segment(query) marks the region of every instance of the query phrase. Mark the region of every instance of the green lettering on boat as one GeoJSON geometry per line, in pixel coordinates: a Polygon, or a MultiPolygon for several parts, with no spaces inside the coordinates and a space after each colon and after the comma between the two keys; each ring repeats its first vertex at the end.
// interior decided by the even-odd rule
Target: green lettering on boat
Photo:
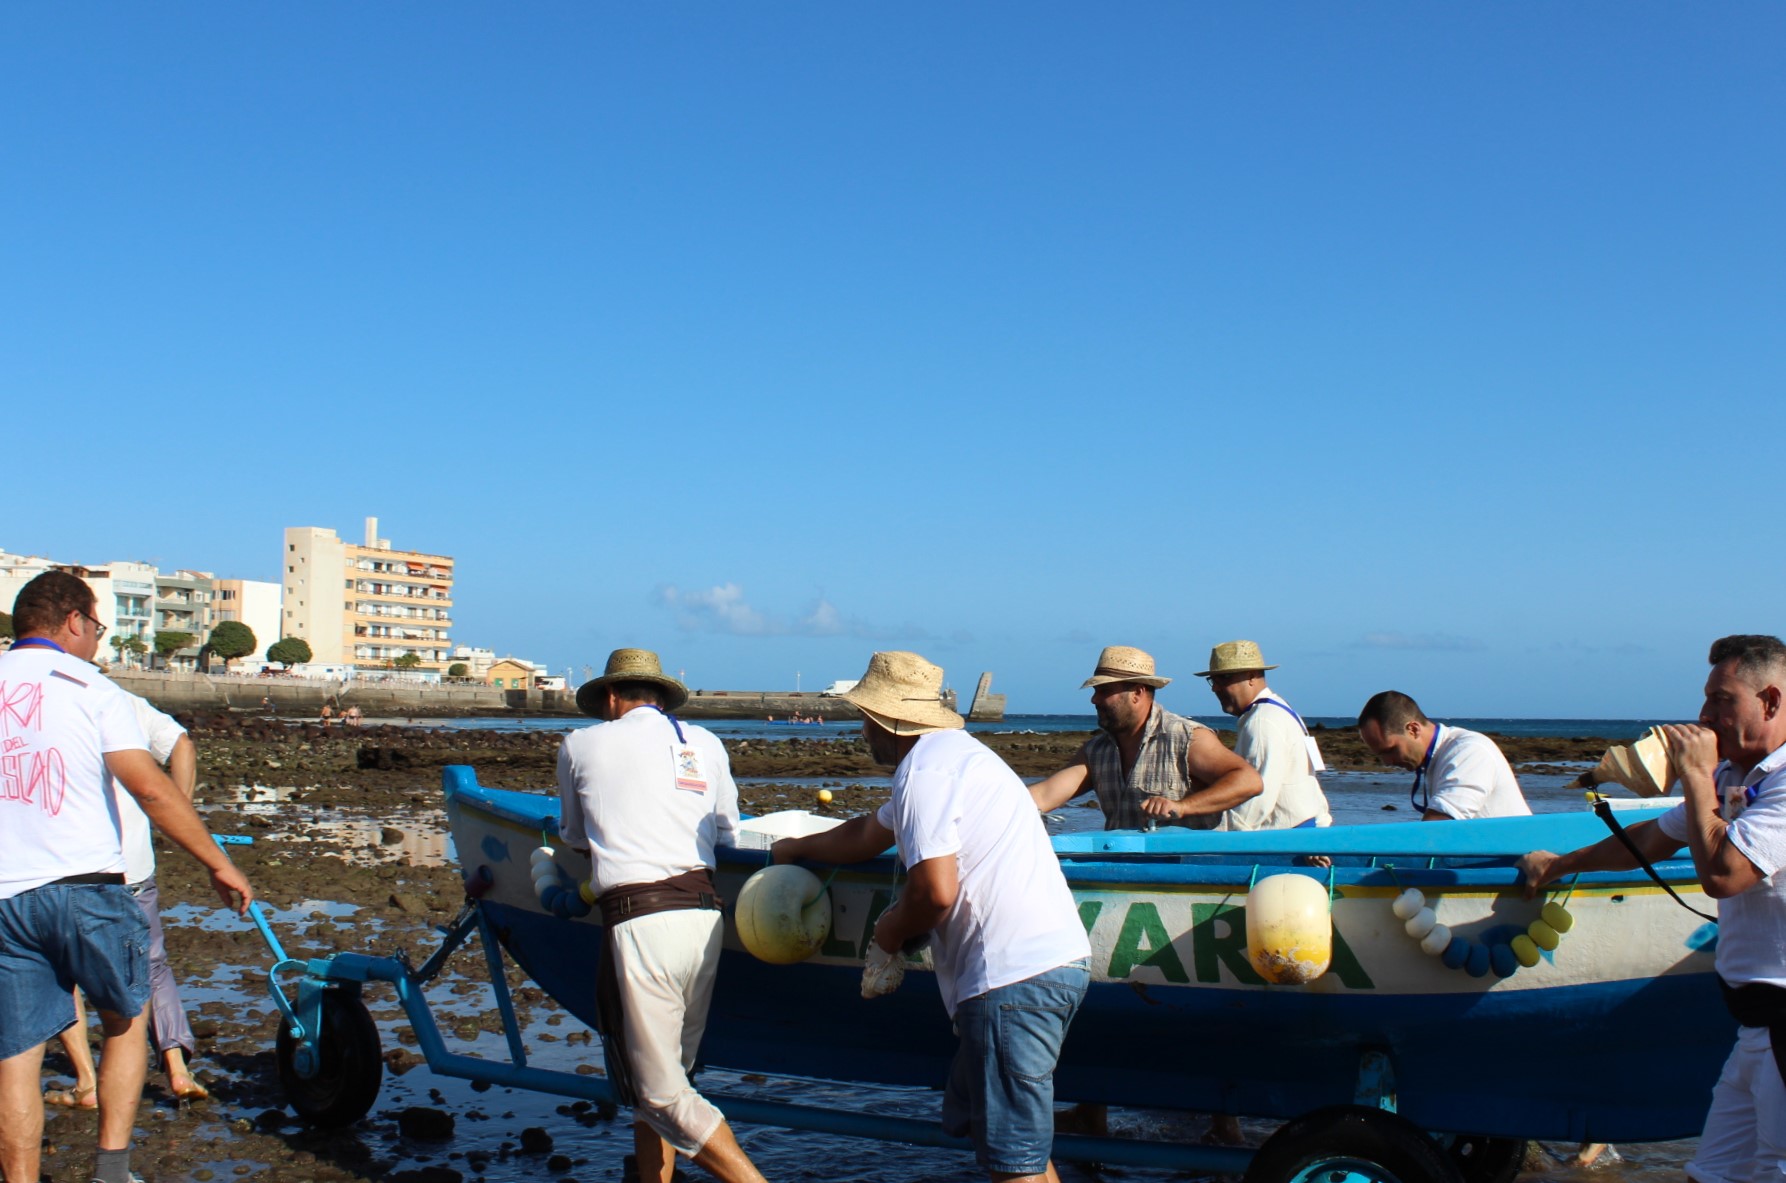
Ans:
{"type": "Polygon", "coordinates": [[[1234,978],[1243,984],[1261,985],[1265,982],[1246,958],[1245,906],[1222,903],[1192,904],[1192,923],[1193,953],[1197,980],[1206,984],[1221,981],[1220,966],[1225,965],[1234,978]],[[1226,937],[1217,935],[1216,926],[1218,920],[1226,922],[1229,931],[1226,937]]]}
{"type": "Polygon", "coordinates": [[[1332,956],[1329,972],[1335,974],[1346,987],[1353,989],[1374,989],[1374,983],[1338,929],[1334,927],[1332,931],[1332,956]]]}
{"type": "Polygon", "coordinates": [[[1078,907],[1079,918],[1089,938],[1103,907],[1103,901],[1097,900],[1088,900],[1079,902],[1078,907]]]}
{"type": "Polygon", "coordinates": [[[1189,978],[1175,950],[1155,904],[1143,901],[1130,904],[1115,944],[1108,970],[1108,976],[1113,979],[1126,979],[1136,965],[1154,966],[1168,982],[1187,983],[1189,978]]]}

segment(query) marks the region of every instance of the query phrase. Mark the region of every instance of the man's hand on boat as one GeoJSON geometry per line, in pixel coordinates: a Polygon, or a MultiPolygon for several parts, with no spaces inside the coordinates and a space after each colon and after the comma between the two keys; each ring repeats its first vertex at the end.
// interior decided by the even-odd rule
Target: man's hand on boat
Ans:
{"type": "Polygon", "coordinates": [[[242,871],[232,863],[226,863],[222,866],[210,869],[211,884],[221,900],[240,915],[246,915],[254,895],[248,879],[242,871]]]}
{"type": "Polygon", "coordinates": [[[1516,865],[1524,881],[1524,896],[1528,899],[1535,898],[1539,890],[1550,881],[1552,868],[1559,856],[1547,850],[1537,850],[1522,856],[1516,865]]]}

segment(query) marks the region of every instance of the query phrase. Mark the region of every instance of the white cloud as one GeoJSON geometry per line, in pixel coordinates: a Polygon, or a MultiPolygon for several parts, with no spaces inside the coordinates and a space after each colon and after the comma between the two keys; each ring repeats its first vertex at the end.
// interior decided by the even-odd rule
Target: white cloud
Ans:
{"type": "Polygon", "coordinates": [[[659,585],[652,594],[653,603],[672,612],[678,627],[688,632],[705,632],[741,636],[851,637],[877,643],[934,644],[943,646],[972,643],[974,637],[961,629],[943,636],[910,622],[889,627],[846,615],[823,595],[801,613],[791,616],[757,609],[747,601],[743,587],[730,581],[702,590],[685,590],[670,584],[659,585]]]}

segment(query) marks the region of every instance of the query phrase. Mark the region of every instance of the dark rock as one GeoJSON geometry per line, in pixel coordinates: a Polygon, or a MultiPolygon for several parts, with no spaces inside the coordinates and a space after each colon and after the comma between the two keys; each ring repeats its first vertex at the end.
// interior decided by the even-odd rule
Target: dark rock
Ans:
{"type": "Polygon", "coordinates": [[[399,1132],[405,1137],[426,1141],[442,1141],[452,1138],[456,1121],[452,1115],[441,1110],[428,1107],[409,1107],[398,1112],[396,1116],[399,1132]]]}
{"type": "Polygon", "coordinates": [[[547,1154],[553,1149],[554,1141],[551,1135],[542,1127],[527,1127],[522,1130],[520,1137],[520,1147],[523,1153],[534,1154],[547,1154]]]}

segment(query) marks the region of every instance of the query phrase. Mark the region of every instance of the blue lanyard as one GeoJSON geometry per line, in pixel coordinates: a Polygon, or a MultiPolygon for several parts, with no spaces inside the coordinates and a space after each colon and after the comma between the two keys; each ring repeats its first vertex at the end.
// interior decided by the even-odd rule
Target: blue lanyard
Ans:
{"type": "Polygon", "coordinates": [[[45,648],[66,654],[66,650],[58,644],[45,638],[30,637],[13,641],[11,648],[15,649],[24,648],[45,648]]]}
{"type": "Polygon", "coordinates": [[[1430,809],[1430,793],[1426,794],[1426,801],[1417,800],[1416,794],[1422,794],[1426,772],[1430,764],[1442,724],[1434,724],[1433,736],[1429,742],[1425,755],[1410,789],[1410,806],[1423,814],[1430,809]]]}
{"type": "Polygon", "coordinates": [[[1305,736],[1309,736],[1310,732],[1302,717],[1287,704],[1274,698],[1269,698],[1262,695],[1248,708],[1249,711],[1261,703],[1265,703],[1276,706],[1286,711],[1295,719],[1305,736]]]}
{"type": "Polygon", "coordinates": [[[671,723],[678,738],[679,744],[687,742],[678,720],[674,715],[666,711],[662,707],[651,703],[652,709],[656,710],[671,723]]]}

